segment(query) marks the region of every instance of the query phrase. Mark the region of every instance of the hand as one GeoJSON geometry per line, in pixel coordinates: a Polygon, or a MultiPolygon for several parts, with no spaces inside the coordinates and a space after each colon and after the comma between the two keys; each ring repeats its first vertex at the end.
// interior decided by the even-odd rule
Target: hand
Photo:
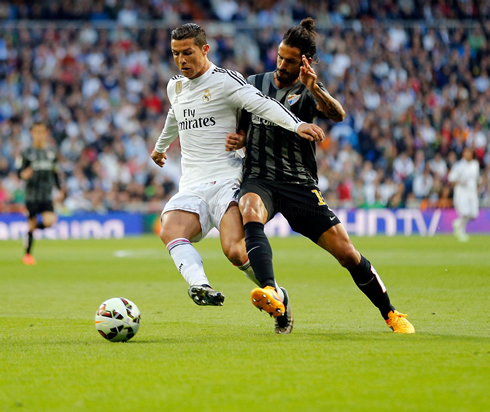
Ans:
{"type": "Polygon", "coordinates": [[[163,167],[167,158],[167,156],[165,152],[162,153],[156,152],[154,149],[151,154],[151,157],[154,162],[160,167],[163,167]]]}
{"type": "Polygon", "coordinates": [[[225,148],[226,146],[226,151],[233,151],[241,149],[245,145],[246,139],[246,134],[244,130],[240,130],[236,133],[228,133],[226,139],[225,148]]]}
{"type": "Polygon", "coordinates": [[[63,202],[65,198],[65,194],[63,190],[59,190],[59,191],[56,201],[58,203],[63,203],[63,202]]]}
{"type": "Polygon", "coordinates": [[[28,180],[32,178],[33,174],[33,169],[30,167],[26,167],[20,174],[21,178],[24,180],[28,180]]]}
{"type": "Polygon", "coordinates": [[[310,65],[308,60],[304,54],[302,57],[302,65],[300,69],[299,80],[311,91],[312,91],[316,84],[317,78],[317,76],[315,72],[310,65]]]}
{"type": "Polygon", "coordinates": [[[324,140],[325,136],[323,130],[323,129],[316,125],[314,124],[304,123],[299,126],[297,130],[297,134],[301,137],[311,141],[319,142],[318,141],[322,142],[324,140]]]}

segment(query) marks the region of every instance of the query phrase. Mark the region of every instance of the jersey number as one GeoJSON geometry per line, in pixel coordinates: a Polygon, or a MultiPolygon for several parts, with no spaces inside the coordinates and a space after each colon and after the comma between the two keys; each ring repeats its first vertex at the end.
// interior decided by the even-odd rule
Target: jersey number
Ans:
{"type": "Polygon", "coordinates": [[[326,203],[321,192],[317,190],[312,190],[312,194],[313,192],[317,197],[319,201],[318,205],[323,206],[321,205],[326,205],[326,203]]]}

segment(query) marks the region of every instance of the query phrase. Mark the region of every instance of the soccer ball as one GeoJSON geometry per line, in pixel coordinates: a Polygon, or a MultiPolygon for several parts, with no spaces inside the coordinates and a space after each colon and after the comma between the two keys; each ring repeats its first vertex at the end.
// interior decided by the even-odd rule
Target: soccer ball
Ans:
{"type": "Polygon", "coordinates": [[[139,310],[133,302],[124,298],[113,298],[103,302],[100,306],[96,313],[95,320],[95,326],[97,331],[106,339],[112,342],[125,342],[132,338],[137,332],[139,328],[141,315],[139,310]]]}

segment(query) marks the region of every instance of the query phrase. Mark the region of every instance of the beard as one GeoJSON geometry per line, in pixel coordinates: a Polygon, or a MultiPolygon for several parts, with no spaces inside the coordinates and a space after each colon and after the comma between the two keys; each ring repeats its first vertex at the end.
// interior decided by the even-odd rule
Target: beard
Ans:
{"type": "Polygon", "coordinates": [[[292,83],[299,77],[288,72],[282,71],[280,71],[276,68],[275,72],[276,78],[279,82],[285,84],[292,83]]]}

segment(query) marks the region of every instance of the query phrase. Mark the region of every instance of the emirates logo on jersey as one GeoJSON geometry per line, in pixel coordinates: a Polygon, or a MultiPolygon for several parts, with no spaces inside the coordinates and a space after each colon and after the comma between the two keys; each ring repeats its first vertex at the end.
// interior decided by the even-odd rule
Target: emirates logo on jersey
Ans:
{"type": "Polygon", "coordinates": [[[207,103],[208,102],[211,100],[211,94],[209,90],[210,89],[206,89],[203,96],[203,102],[207,103]]]}

